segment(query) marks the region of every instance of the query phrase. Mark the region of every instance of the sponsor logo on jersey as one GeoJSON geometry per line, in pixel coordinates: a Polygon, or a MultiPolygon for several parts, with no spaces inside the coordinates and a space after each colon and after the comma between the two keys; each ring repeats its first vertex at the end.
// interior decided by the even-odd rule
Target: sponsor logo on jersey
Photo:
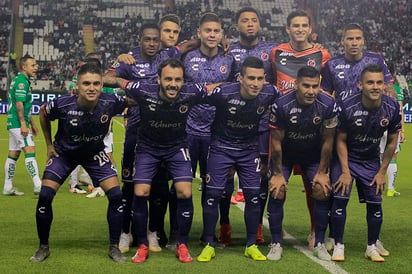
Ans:
{"type": "Polygon", "coordinates": [[[269,58],[269,54],[265,52],[261,54],[261,58],[263,61],[267,61],[269,58]]]}
{"type": "Polygon", "coordinates": [[[350,64],[339,64],[335,66],[335,69],[347,69],[351,67],[350,64]]]}
{"type": "Polygon", "coordinates": [[[247,103],[245,101],[237,99],[232,99],[230,100],[229,100],[228,104],[236,105],[240,105],[243,106],[247,103]]]}
{"type": "Polygon", "coordinates": [[[368,115],[368,111],[357,110],[353,115],[354,117],[359,116],[366,116],[368,115]]]}

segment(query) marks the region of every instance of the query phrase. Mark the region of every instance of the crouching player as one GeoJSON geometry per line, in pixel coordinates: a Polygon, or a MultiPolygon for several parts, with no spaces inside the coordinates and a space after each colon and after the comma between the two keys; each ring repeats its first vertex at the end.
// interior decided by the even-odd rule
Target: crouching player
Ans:
{"type": "Polygon", "coordinates": [[[116,262],[125,262],[125,258],[121,253],[118,246],[123,218],[122,192],[120,188],[116,170],[104,150],[104,144],[103,140],[108,131],[111,119],[114,115],[122,113],[127,105],[126,101],[112,94],[101,93],[103,85],[101,66],[87,63],[80,68],[76,85],[79,94],[72,96],[62,96],[42,106],[40,113],[40,121],[47,147],[48,161],[43,176],[41,189],[36,209],[36,217],[37,229],[40,245],[38,249],[30,259],[31,262],[40,262],[44,260],[50,255],[49,246],[49,236],[53,217],[52,202],[56,193],[69,175],[79,165],[83,166],[90,176],[96,187],[100,186],[105,192],[109,201],[107,212],[107,218],[109,225],[110,242],[108,255],[116,262]],[[51,121],[56,119],[60,122],[53,143],[51,135],[51,121]]]}
{"type": "Polygon", "coordinates": [[[314,214],[315,218],[315,238],[314,255],[323,260],[330,260],[331,258],[324,245],[324,237],[329,219],[329,196],[331,188],[328,171],[333,145],[334,135],[337,124],[337,110],[335,101],[332,97],[320,91],[320,74],[314,67],[303,67],[298,72],[296,84],[296,89],[286,93],[277,99],[273,105],[269,123],[271,130],[271,145],[272,149],[271,164],[271,177],[269,183],[269,189],[270,195],[268,205],[268,218],[272,237],[271,248],[267,256],[268,260],[280,260],[283,250],[282,245],[282,231],[283,207],[287,181],[291,174],[294,163],[302,166],[302,172],[311,180],[313,191],[312,195],[315,200],[314,214]]]}

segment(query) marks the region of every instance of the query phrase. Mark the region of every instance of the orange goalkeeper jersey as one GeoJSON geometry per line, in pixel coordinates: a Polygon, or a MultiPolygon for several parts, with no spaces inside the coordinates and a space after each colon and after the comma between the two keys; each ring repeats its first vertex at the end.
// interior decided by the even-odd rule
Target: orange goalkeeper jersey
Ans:
{"type": "Polygon", "coordinates": [[[320,72],[322,68],[331,57],[329,53],[326,49],[312,48],[301,51],[294,50],[289,43],[283,43],[272,49],[271,54],[271,62],[276,86],[280,91],[284,93],[289,91],[295,89],[295,81],[297,77],[297,73],[300,68],[304,66],[311,66],[316,68],[320,72]]]}

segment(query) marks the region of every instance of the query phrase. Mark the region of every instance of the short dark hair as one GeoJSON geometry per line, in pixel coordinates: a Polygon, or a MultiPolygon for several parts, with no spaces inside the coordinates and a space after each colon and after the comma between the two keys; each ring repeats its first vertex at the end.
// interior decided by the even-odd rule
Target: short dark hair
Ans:
{"type": "Polygon", "coordinates": [[[360,76],[361,81],[365,73],[369,72],[376,73],[383,73],[383,71],[382,67],[376,64],[370,64],[368,65],[363,69],[360,76]]]}
{"type": "Polygon", "coordinates": [[[313,78],[318,78],[320,77],[320,73],[316,68],[309,66],[305,66],[301,68],[300,68],[297,73],[297,79],[300,79],[304,77],[313,78]]]}
{"type": "Polygon", "coordinates": [[[86,62],[90,59],[96,59],[100,61],[101,59],[101,54],[97,52],[90,52],[86,54],[85,58],[85,62],[86,62]]]}
{"type": "Polygon", "coordinates": [[[143,36],[144,30],[149,29],[154,29],[158,30],[160,36],[160,30],[157,24],[149,22],[150,23],[145,23],[140,27],[139,34],[139,38],[140,40],[143,36]]]}
{"type": "Polygon", "coordinates": [[[158,69],[158,76],[161,77],[162,71],[164,67],[169,66],[173,68],[182,68],[183,72],[183,76],[185,76],[185,71],[184,64],[178,59],[174,58],[170,58],[160,63],[158,69]]]}
{"type": "Polygon", "coordinates": [[[260,23],[260,15],[258,11],[252,7],[244,7],[237,11],[237,13],[235,15],[235,23],[237,23],[242,13],[247,12],[252,12],[256,14],[258,18],[258,19],[260,23]]]}
{"type": "Polygon", "coordinates": [[[180,27],[181,23],[181,21],[178,15],[174,14],[167,14],[160,18],[158,25],[159,29],[160,29],[163,23],[168,21],[172,22],[176,24],[180,27]]]}
{"type": "Polygon", "coordinates": [[[205,12],[200,18],[199,22],[199,26],[200,26],[204,23],[209,22],[216,22],[220,24],[221,24],[221,21],[218,15],[214,13],[210,12],[205,12]]]}
{"type": "Polygon", "coordinates": [[[355,23],[350,23],[345,26],[342,33],[342,37],[344,37],[345,36],[347,31],[350,30],[360,30],[364,35],[364,30],[362,26],[358,23],[353,22],[355,23]]]}
{"type": "Polygon", "coordinates": [[[25,55],[24,56],[20,58],[19,62],[19,66],[21,70],[25,64],[26,65],[27,60],[32,59],[33,59],[35,58],[31,56],[27,54],[25,55]]]}
{"type": "Polygon", "coordinates": [[[287,26],[289,27],[291,24],[291,20],[296,17],[307,17],[308,19],[309,25],[311,25],[311,19],[310,17],[305,11],[301,10],[297,10],[292,12],[287,16],[287,26]]]}
{"type": "Polygon", "coordinates": [[[243,62],[241,68],[240,75],[244,75],[247,68],[264,69],[264,64],[262,60],[261,59],[254,56],[248,56],[243,62]]]}
{"type": "MultiPolygon", "coordinates": [[[[77,74],[79,79],[81,75],[88,73],[94,74],[98,74],[102,75],[102,70],[101,65],[100,65],[95,62],[88,62],[84,64],[80,67],[80,68],[77,74]]],[[[96,60],[98,59],[93,59],[96,60]]]]}

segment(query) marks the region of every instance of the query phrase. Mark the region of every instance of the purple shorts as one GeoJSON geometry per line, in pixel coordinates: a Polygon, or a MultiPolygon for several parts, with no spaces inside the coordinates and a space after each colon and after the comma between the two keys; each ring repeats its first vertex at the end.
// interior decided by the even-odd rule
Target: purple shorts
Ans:
{"type": "Polygon", "coordinates": [[[78,155],[65,153],[61,153],[59,157],[53,157],[50,159],[48,161],[43,174],[43,179],[46,179],[54,181],[62,185],[66,179],[74,169],[77,165],[81,165],[87,172],[90,176],[95,187],[99,186],[100,182],[112,177],[117,176],[117,172],[114,166],[107,155],[103,149],[101,151],[93,155],[86,157],[82,155],[78,155]]]}
{"type": "MultiPolygon", "coordinates": [[[[302,172],[298,175],[304,175],[308,178],[310,183],[311,183],[319,168],[319,164],[318,162],[314,162],[310,163],[311,162],[304,163],[293,161],[289,161],[285,158],[282,164],[282,172],[284,177],[286,181],[288,181],[295,167],[297,166],[300,168],[300,172],[302,172]]],[[[270,173],[273,174],[273,166],[271,161],[270,166],[270,173]]]]}
{"type": "MultiPolygon", "coordinates": [[[[382,202],[382,198],[381,194],[376,194],[376,185],[370,186],[370,184],[378,171],[380,167],[379,159],[375,160],[356,161],[350,160],[349,162],[349,166],[352,178],[355,180],[358,193],[359,202],[364,203],[372,203],[379,204],[382,202]]],[[[331,180],[333,185],[338,179],[341,174],[341,167],[339,163],[338,159],[333,159],[331,165],[331,180]]],[[[337,192],[333,192],[334,198],[349,199],[353,184],[351,184],[349,193],[345,195],[342,195],[341,191],[337,192]]]]}
{"type": "Polygon", "coordinates": [[[208,174],[206,180],[206,187],[223,190],[231,168],[234,167],[238,175],[239,179],[240,188],[245,189],[260,189],[261,180],[260,169],[260,159],[258,150],[250,150],[246,149],[242,150],[238,150],[218,148],[211,146],[208,161],[208,174]]]}
{"type": "Polygon", "coordinates": [[[185,182],[192,182],[191,162],[187,147],[175,147],[168,149],[156,149],[138,145],[136,148],[135,162],[133,180],[134,184],[150,184],[160,168],[162,163],[164,164],[174,183],[185,182]]]}

